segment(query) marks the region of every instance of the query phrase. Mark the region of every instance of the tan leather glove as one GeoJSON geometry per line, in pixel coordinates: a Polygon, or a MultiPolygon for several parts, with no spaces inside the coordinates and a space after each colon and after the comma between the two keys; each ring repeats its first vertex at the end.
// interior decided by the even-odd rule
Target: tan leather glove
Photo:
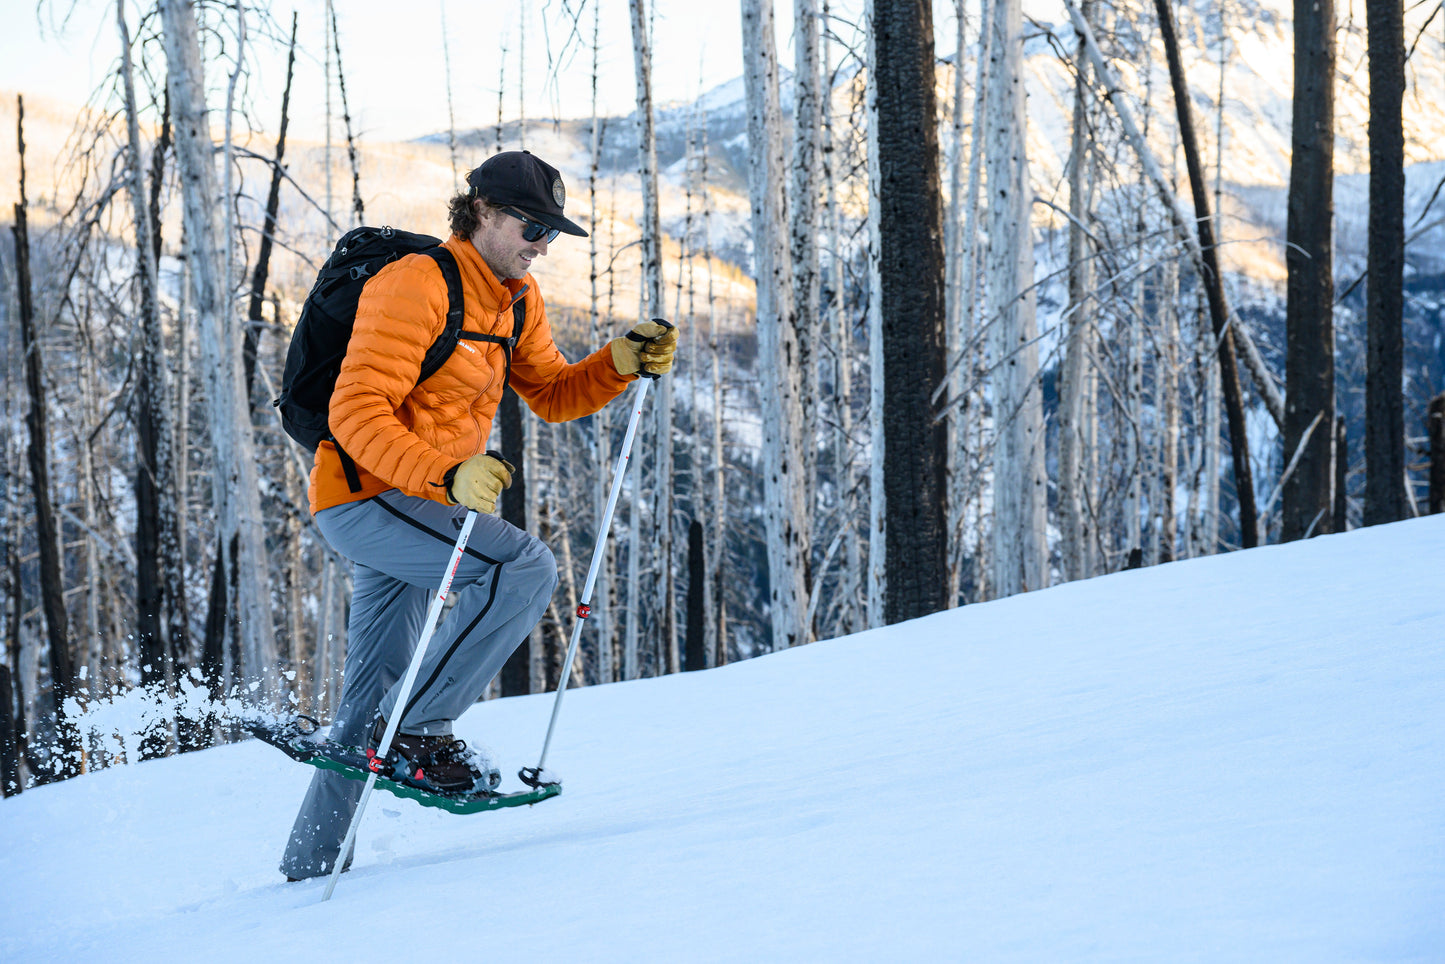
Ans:
{"type": "Polygon", "coordinates": [[[454,504],[461,504],[476,511],[490,514],[496,510],[496,502],[502,490],[510,486],[516,468],[498,454],[490,452],[485,454],[473,456],[450,470],[446,477],[446,490],[449,500],[454,504]]]}
{"type": "Polygon", "coordinates": [[[625,336],[611,340],[609,344],[616,369],[622,375],[642,374],[648,377],[657,377],[667,373],[671,368],[678,338],[677,329],[659,318],[639,324],[625,336]]]}

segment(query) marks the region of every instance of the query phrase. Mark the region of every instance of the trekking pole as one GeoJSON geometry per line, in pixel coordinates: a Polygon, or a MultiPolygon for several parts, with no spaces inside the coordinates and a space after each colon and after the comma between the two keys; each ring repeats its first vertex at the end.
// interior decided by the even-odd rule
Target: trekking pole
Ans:
{"type": "MultiPolygon", "coordinates": [[[[396,707],[405,707],[430,641],[438,624],[444,604],[463,555],[478,513],[474,510],[468,510],[439,588],[429,608],[426,623],[401,684],[396,707]]],[[[357,808],[352,817],[342,847],[332,871],[322,901],[330,900],[340,874],[354,846],[357,830],[391,743],[398,729],[402,714],[394,709],[379,745],[378,753],[369,760],[369,774],[357,808]]]]}
{"type": "MultiPolygon", "coordinates": [[[[591,614],[590,601],[598,574],[613,516],[630,456],[630,451],[651,382],[659,377],[644,370],[638,373],[644,376],[639,382],[633,405],[633,409],[614,471],[614,476],[608,500],[599,528],[599,532],[572,631],[543,747],[536,768],[522,768],[518,777],[526,784],[535,788],[544,784],[542,777],[545,761],[555,728],[577,650],[584,622],[591,614]]],[[[662,319],[651,319],[669,329],[675,326],[662,319]]]]}

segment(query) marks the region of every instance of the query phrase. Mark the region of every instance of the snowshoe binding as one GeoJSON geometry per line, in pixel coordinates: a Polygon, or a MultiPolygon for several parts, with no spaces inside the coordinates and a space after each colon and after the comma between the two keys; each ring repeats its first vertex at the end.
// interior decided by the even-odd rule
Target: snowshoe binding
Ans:
{"type": "Polygon", "coordinates": [[[386,721],[379,716],[371,732],[366,754],[374,770],[397,781],[431,792],[451,795],[495,790],[501,783],[501,772],[485,756],[449,734],[433,736],[396,733],[386,754],[380,754],[379,745],[385,733],[386,721]]]}

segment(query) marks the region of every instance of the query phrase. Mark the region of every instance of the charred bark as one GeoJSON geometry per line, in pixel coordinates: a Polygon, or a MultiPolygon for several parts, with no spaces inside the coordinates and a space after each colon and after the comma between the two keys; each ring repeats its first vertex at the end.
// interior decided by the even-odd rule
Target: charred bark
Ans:
{"type": "Polygon", "coordinates": [[[707,615],[706,608],[707,568],[705,563],[703,526],[701,520],[693,519],[689,526],[688,569],[689,573],[684,661],[683,671],[705,670],[707,663],[707,615]]]}
{"type": "Polygon", "coordinates": [[[1369,76],[1369,147],[1370,163],[1366,311],[1367,345],[1364,525],[1392,522],[1406,518],[1403,380],[1404,151],[1402,111],[1405,67],[1402,0],[1378,0],[1367,5],[1369,76]]]}
{"type": "Polygon", "coordinates": [[[925,0],[875,1],[872,5],[873,69],[876,74],[879,192],[869,202],[879,205],[881,308],[884,395],[883,430],[886,441],[884,488],[887,510],[885,620],[891,624],[940,610],[948,606],[946,545],[946,425],[933,417],[937,407],[930,398],[945,376],[944,259],[931,4],[925,0]]]}
{"type": "MultiPolygon", "coordinates": [[[[147,185],[142,171],[140,131],[130,54],[131,41],[122,5],[117,5],[117,23],[122,49],[122,75],[128,136],[127,167],[137,254],[136,279],[140,304],[140,363],[137,367],[133,417],[136,430],[136,462],[134,486],[136,505],[136,637],[142,683],[146,688],[169,691],[175,682],[174,655],[167,632],[164,560],[176,546],[165,546],[165,537],[170,454],[166,376],[158,294],[157,249],[150,235],[156,225],[146,205],[147,185]]],[[[170,751],[170,736],[153,730],[140,745],[143,759],[162,756],[170,751]]]]}
{"type": "Polygon", "coordinates": [[[21,792],[20,775],[20,758],[17,738],[16,713],[14,709],[14,695],[9,667],[0,663],[0,796],[7,797],[21,792]]]}
{"type": "MultiPolygon", "coordinates": [[[[13,670],[13,699],[14,716],[9,729],[0,735],[3,740],[7,732],[15,748],[15,772],[13,782],[13,792],[17,793],[24,789],[19,772],[19,764],[24,755],[26,717],[24,687],[24,678],[21,672],[21,635],[23,604],[20,558],[18,548],[18,526],[12,526],[7,534],[5,563],[7,575],[7,609],[5,626],[8,664],[13,670]]],[[[19,494],[10,488],[8,466],[6,494],[8,500],[19,494]]],[[[6,787],[12,787],[8,767],[3,774],[6,787]]]]}
{"type": "MultiPolygon", "coordinates": [[[[510,487],[502,493],[500,514],[503,520],[525,531],[527,527],[527,472],[529,468],[523,456],[522,419],[520,400],[514,390],[506,387],[498,409],[497,424],[500,437],[500,450],[516,467],[510,487]]],[[[533,641],[536,635],[534,629],[504,664],[499,681],[502,696],[526,695],[531,692],[531,670],[533,641]]]]}
{"type": "Polygon", "coordinates": [[[1348,508],[1347,489],[1348,467],[1348,437],[1345,417],[1341,415],[1336,417],[1334,455],[1333,532],[1340,533],[1348,530],[1348,508]]]}
{"type": "Polygon", "coordinates": [[[60,538],[52,502],[48,454],[49,434],[44,388],[43,352],[37,336],[34,307],[32,301],[25,173],[24,111],[23,98],[17,95],[17,140],[19,148],[19,200],[14,206],[14,232],[20,336],[24,354],[25,383],[30,405],[26,420],[28,431],[27,456],[35,508],[34,528],[38,545],[42,604],[49,647],[51,687],[57,736],[52,773],[61,778],[77,775],[83,768],[78,734],[66,724],[66,701],[75,695],[75,679],[60,559],[60,538]]]}
{"type": "Polygon", "coordinates": [[[1282,539],[1288,541],[1332,531],[1331,500],[1334,405],[1333,253],[1332,248],[1335,31],[1334,0],[1296,0],[1294,7],[1294,84],[1291,170],[1287,219],[1286,404],[1283,437],[1284,451],[1291,454],[1304,445],[1293,473],[1283,482],[1282,539]],[[1317,417],[1321,428],[1304,438],[1317,417]]]}
{"type": "Polygon", "coordinates": [[[1430,449],[1429,492],[1428,512],[1434,514],[1445,512],[1445,392],[1434,397],[1429,404],[1427,416],[1427,431],[1430,449]]]}

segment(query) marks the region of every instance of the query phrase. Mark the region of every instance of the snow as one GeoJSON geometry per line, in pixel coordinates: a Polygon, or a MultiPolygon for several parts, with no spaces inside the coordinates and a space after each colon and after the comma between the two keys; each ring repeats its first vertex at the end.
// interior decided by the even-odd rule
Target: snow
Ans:
{"type": "MultiPolygon", "coordinates": [[[[328,905],[319,903],[324,881],[284,884],[275,863],[311,770],[254,741],[88,775],[0,802],[0,961],[388,961],[417,950],[429,958],[541,955],[561,961],[1440,961],[1445,954],[1445,594],[1445,515],[1296,543],[1128,572],[980,605],[709,671],[575,691],[567,700],[548,760],[568,776],[562,796],[533,808],[457,817],[377,794],[360,831],[357,860],[328,905]]],[[[459,721],[458,732],[518,767],[535,762],[553,698],[544,696],[481,703],[459,721]]]]}

